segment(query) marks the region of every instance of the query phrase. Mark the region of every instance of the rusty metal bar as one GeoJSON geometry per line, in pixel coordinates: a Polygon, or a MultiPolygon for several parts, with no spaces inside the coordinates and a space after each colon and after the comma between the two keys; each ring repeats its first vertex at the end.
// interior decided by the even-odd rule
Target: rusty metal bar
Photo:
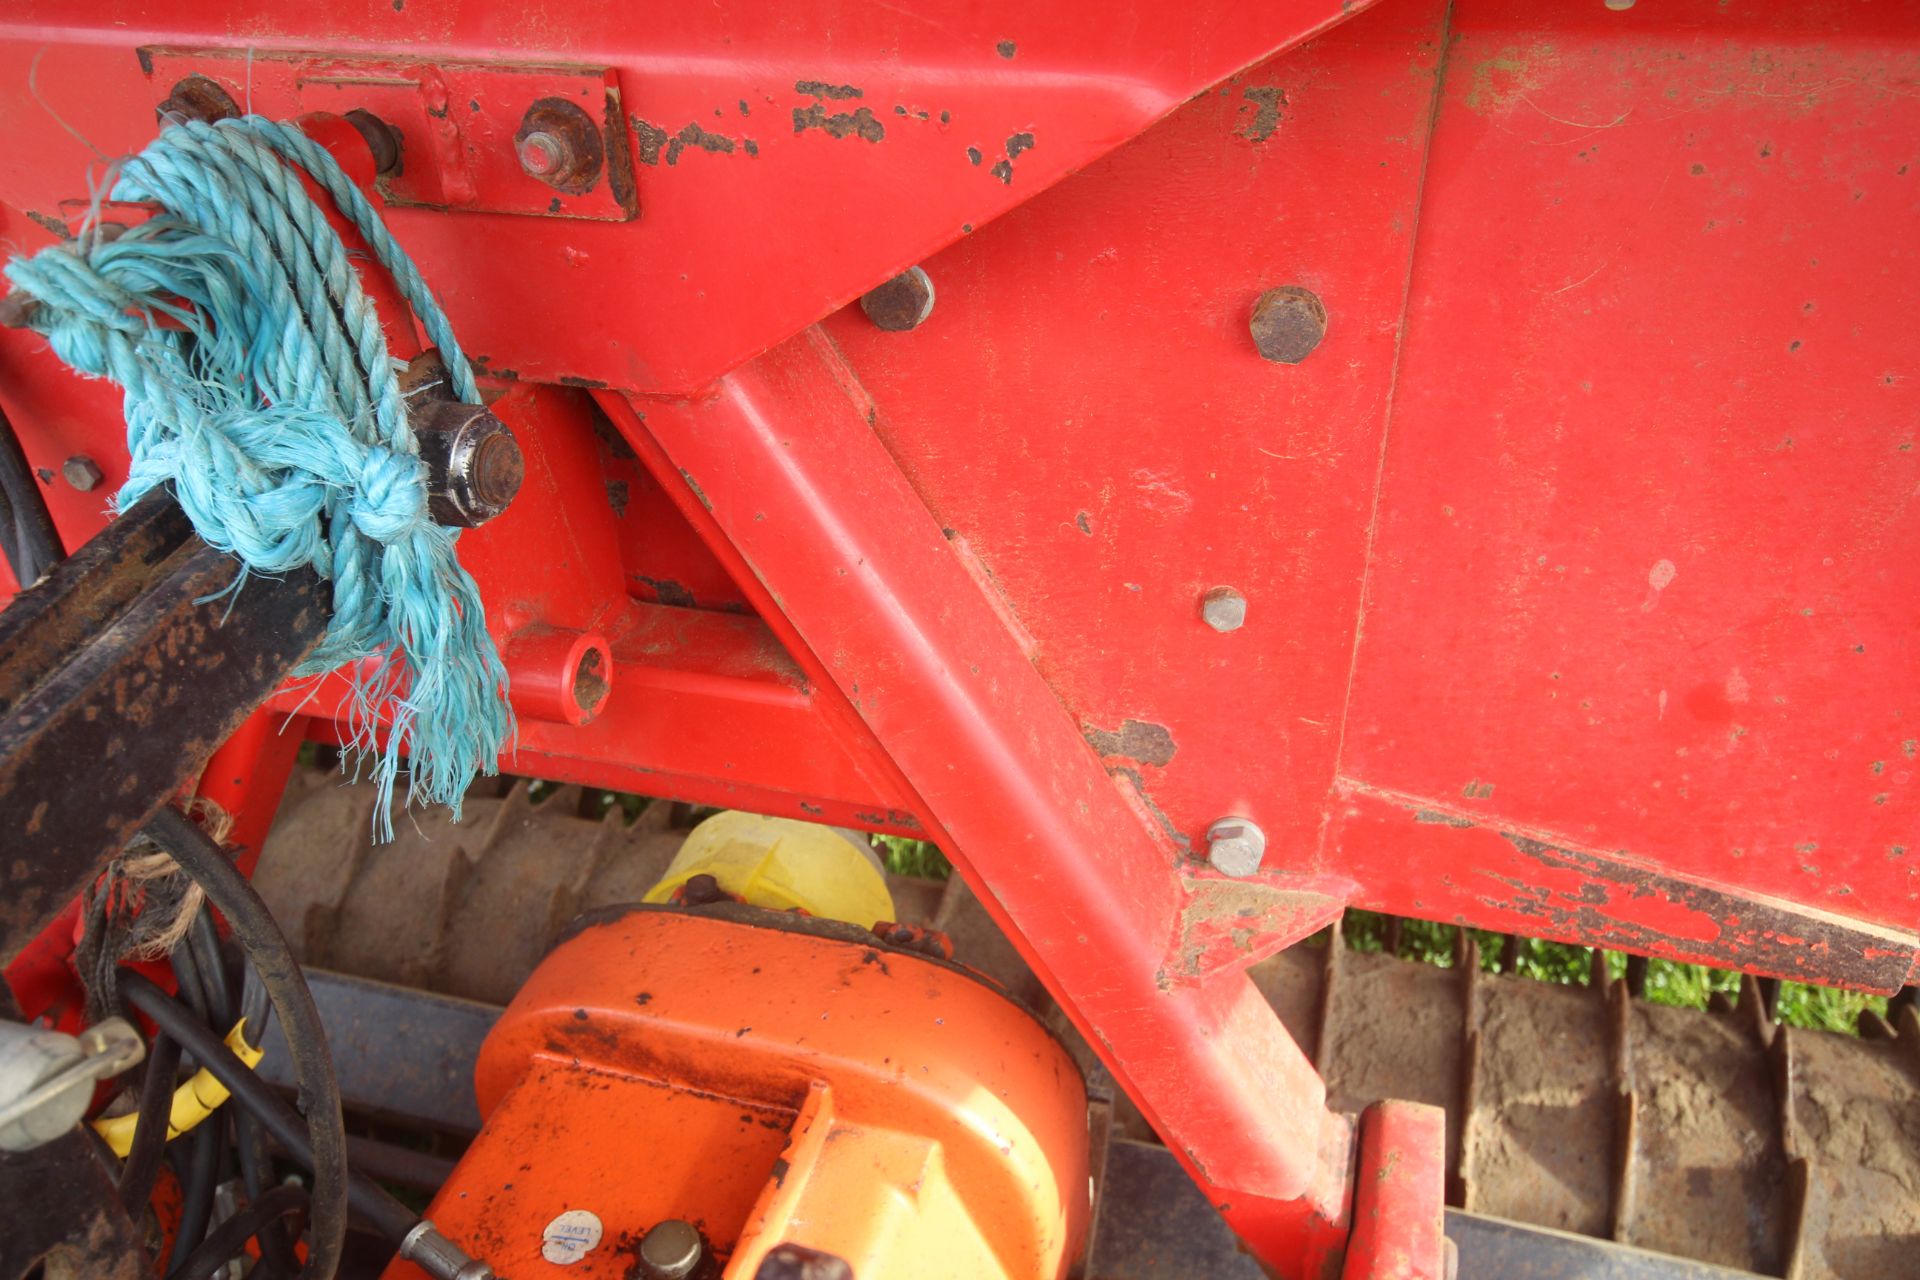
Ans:
{"type": "Polygon", "coordinates": [[[311,571],[249,579],[236,591],[239,562],[193,537],[166,496],[146,498],[0,615],[0,827],[9,838],[8,893],[0,906],[0,963],[9,962],[127,841],[318,641],[330,615],[321,583],[311,571]],[[100,781],[110,762],[111,782],[100,781]]]}

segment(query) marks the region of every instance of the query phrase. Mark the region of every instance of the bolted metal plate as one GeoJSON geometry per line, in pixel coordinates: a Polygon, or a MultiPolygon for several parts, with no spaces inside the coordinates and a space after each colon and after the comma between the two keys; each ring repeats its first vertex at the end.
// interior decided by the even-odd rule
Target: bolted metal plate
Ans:
{"type": "Polygon", "coordinates": [[[617,75],[607,67],[485,64],[442,60],[345,58],[330,53],[148,48],[139,53],[160,102],[179,82],[200,75],[226,91],[240,110],[284,119],[319,110],[343,116],[353,111],[368,111],[399,136],[398,169],[379,178],[379,191],[389,205],[621,222],[638,215],[638,203],[617,75]],[[578,162],[556,186],[525,171],[516,145],[529,113],[579,123],[578,162]]]}

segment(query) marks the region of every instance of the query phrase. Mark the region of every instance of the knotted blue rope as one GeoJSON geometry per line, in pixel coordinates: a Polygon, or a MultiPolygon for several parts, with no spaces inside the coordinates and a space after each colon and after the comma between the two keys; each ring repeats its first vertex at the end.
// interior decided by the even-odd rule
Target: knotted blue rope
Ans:
{"type": "Polygon", "coordinates": [[[513,731],[504,667],[486,630],[478,589],[455,556],[455,531],[435,525],[393,358],[344,242],[302,186],[294,164],[309,174],[360,233],[445,361],[453,392],[466,403],[481,403],[473,373],[432,293],[370,203],[323,148],[290,125],[251,116],[212,124],[176,123],[120,167],[111,198],[158,203],[165,212],[111,240],[90,226],[76,240],[9,263],[4,274],[37,304],[30,321],[68,366],[122,386],[132,469],[115,502],[123,509],[155,486],[168,485],[203,540],[237,556],[246,571],[274,574],[307,565],[332,583],[332,625],[300,673],[315,674],[353,663],[349,726],[358,752],[375,755],[380,834],[390,836],[390,803],[403,755],[409,758],[407,800],[446,803],[455,810],[477,771],[491,774],[513,731]]]}

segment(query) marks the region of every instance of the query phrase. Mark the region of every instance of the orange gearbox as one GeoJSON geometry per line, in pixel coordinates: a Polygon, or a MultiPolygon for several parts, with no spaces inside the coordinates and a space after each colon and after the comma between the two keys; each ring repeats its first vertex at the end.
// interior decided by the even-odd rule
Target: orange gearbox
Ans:
{"type": "MultiPolygon", "coordinates": [[[[896,948],[855,926],[724,902],[703,908],[635,907],[588,921],[541,963],[487,1039],[478,1061],[475,1087],[486,1124],[427,1214],[442,1231],[504,1276],[586,1280],[758,1276],[1054,1279],[1067,1271],[1084,1236],[1089,1210],[1087,1110],[1083,1080],[1072,1058],[1037,1020],[975,974],[935,957],[896,948]]],[[[397,1262],[385,1280],[419,1280],[415,1268],[397,1262]]]]}

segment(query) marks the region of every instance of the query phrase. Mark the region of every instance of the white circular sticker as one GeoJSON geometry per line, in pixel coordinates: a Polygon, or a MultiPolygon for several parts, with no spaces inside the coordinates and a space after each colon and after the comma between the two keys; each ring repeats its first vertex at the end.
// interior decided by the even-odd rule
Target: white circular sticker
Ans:
{"type": "Polygon", "coordinates": [[[574,1209],[561,1213],[549,1222],[543,1232],[541,1251],[546,1260],[557,1265],[570,1265],[579,1261],[599,1243],[603,1235],[603,1224],[596,1214],[586,1210],[574,1209]]]}

